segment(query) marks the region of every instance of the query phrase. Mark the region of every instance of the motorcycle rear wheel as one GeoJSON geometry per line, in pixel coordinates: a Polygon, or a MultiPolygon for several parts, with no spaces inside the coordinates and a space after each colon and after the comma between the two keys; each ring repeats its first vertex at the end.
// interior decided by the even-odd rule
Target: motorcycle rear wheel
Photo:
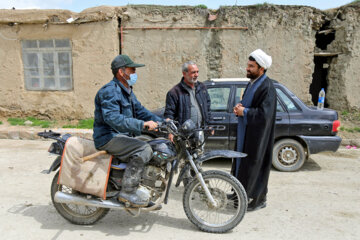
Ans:
{"type": "Polygon", "coordinates": [[[76,191],[63,185],[57,184],[58,180],[59,170],[54,177],[51,186],[51,198],[54,206],[60,215],[70,222],[74,224],[81,225],[89,225],[93,224],[101,219],[109,212],[109,208],[102,208],[89,206],[72,204],[58,203],[54,201],[55,192],[60,191],[74,194],[78,193],[76,191]]]}
{"type": "Polygon", "coordinates": [[[223,233],[232,229],[238,225],[245,215],[247,207],[247,195],[242,185],[236,178],[229,174],[221,171],[212,170],[204,172],[202,175],[207,186],[212,196],[217,203],[216,207],[212,206],[205,193],[200,183],[196,177],[185,187],[185,191],[183,197],[183,204],[184,210],[189,220],[201,230],[206,232],[217,233],[223,233]]]}

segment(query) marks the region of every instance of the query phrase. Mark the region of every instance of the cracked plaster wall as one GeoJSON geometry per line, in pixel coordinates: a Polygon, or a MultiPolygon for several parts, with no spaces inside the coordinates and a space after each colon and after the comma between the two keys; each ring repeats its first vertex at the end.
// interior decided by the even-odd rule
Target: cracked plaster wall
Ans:
{"type": "Polygon", "coordinates": [[[360,70],[359,66],[360,62],[360,5],[355,5],[353,6],[343,7],[335,11],[329,12],[329,17],[331,22],[330,27],[336,30],[335,39],[328,47],[327,49],[332,52],[337,52],[341,53],[337,57],[333,58],[330,67],[328,77],[328,86],[327,99],[331,107],[339,110],[358,109],[360,108],[360,99],[359,95],[360,89],[360,70]]]}
{"type": "Polygon", "coordinates": [[[7,117],[14,117],[33,116],[42,118],[65,119],[63,118],[78,119],[92,117],[94,109],[94,97],[98,89],[112,77],[112,73],[108,71],[111,60],[119,51],[119,46],[117,36],[117,21],[110,20],[103,22],[90,22],[76,25],[70,24],[49,24],[37,23],[17,24],[13,26],[2,24],[0,26],[0,46],[7,46],[0,48],[0,79],[1,83],[0,94],[0,116],[7,117]],[[22,60],[21,39],[64,39],[66,38],[70,39],[72,47],[73,91],[29,91],[25,89],[22,60]]]}
{"type": "MultiPolygon", "coordinates": [[[[28,20],[30,10],[0,17],[0,34],[17,40],[12,41],[0,38],[0,52],[0,78],[2,86],[0,93],[1,98],[0,115],[23,116],[28,115],[49,118],[85,118],[92,117],[94,108],[93,103],[96,91],[113,77],[109,68],[111,60],[120,52],[119,42],[123,43],[122,54],[128,54],[134,61],[146,64],[146,67],[138,69],[139,79],[133,90],[142,104],[151,109],[164,106],[165,97],[168,90],[181,80],[181,64],[188,60],[193,60],[198,64],[200,71],[199,81],[203,81],[210,78],[227,77],[244,77],[248,54],[257,48],[261,48],[273,57],[273,64],[267,74],[272,78],[284,84],[305,102],[311,104],[309,91],[314,67],[315,35],[327,17],[336,16],[310,7],[264,5],[248,7],[225,7],[215,11],[186,7],[142,6],[110,7],[102,7],[85,10],[78,14],[66,11],[53,13],[33,11],[32,22],[28,20]],[[21,56],[20,39],[45,39],[54,38],[71,38],[72,44],[74,90],[67,92],[50,91],[38,92],[25,90],[21,56]],[[219,30],[199,29],[203,27],[248,27],[248,30],[219,30]],[[156,30],[126,29],[126,27],[164,27],[156,30]],[[200,27],[196,30],[164,29],[169,27],[200,27]],[[20,18],[28,22],[9,27],[9,23],[20,18]],[[121,40],[118,26],[118,16],[124,29],[121,40]],[[210,22],[207,18],[208,12],[217,15],[217,19],[210,22]],[[50,23],[45,30],[43,24],[50,20],[63,22],[62,24],[50,23]],[[78,22],[71,24],[63,23],[71,16],[78,22]]],[[[329,46],[329,50],[340,49],[344,52],[329,65],[329,84],[327,96],[332,108],[340,108],[345,105],[349,107],[359,106],[358,90],[360,81],[352,76],[358,76],[359,50],[359,10],[344,11],[345,20],[338,22],[335,41],[329,46]]]]}
{"type": "Polygon", "coordinates": [[[144,105],[152,107],[160,107],[164,105],[164,99],[167,91],[181,79],[181,64],[189,59],[196,62],[200,70],[199,80],[203,81],[212,78],[246,77],[245,69],[249,53],[257,48],[261,48],[273,57],[273,65],[267,73],[270,77],[283,83],[304,101],[310,103],[309,85],[311,84],[314,65],[313,60],[315,45],[315,33],[323,21],[323,13],[311,7],[289,7],[268,5],[261,7],[249,7],[221,8],[215,21],[209,22],[204,14],[193,9],[187,8],[144,6],[129,8],[124,14],[122,21],[124,28],[123,53],[132,56],[138,61],[144,62],[147,66],[138,70],[139,80],[134,89],[139,99],[144,105]],[[210,30],[206,29],[190,30],[140,30],[126,30],[126,27],[135,27],[176,27],[180,26],[203,27],[248,27],[248,30],[210,30]]]}

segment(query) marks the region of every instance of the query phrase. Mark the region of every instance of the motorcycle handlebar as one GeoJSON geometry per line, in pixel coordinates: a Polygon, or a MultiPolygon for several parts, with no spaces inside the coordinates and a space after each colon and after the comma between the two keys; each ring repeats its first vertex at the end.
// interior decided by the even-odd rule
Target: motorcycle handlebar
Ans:
{"type": "MultiPolygon", "coordinates": [[[[170,133],[175,136],[181,135],[181,131],[179,131],[179,124],[177,121],[171,120],[167,120],[163,122],[160,122],[157,128],[156,129],[160,132],[170,133]]],[[[213,126],[204,126],[206,127],[194,129],[194,131],[199,131],[210,132],[216,130],[217,130],[217,128],[213,126]]]]}
{"type": "Polygon", "coordinates": [[[178,135],[178,128],[177,126],[178,124],[179,123],[173,120],[167,120],[163,122],[160,122],[157,128],[158,131],[163,132],[170,133],[174,135],[178,135]]]}

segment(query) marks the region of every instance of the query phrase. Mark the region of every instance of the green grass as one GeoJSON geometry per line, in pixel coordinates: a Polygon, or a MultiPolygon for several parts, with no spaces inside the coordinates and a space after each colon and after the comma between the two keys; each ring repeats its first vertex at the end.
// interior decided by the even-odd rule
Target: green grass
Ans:
{"type": "Polygon", "coordinates": [[[349,112],[345,110],[345,112],[344,110],[341,114],[342,116],[346,116],[349,115],[349,112]]]}
{"type": "Polygon", "coordinates": [[[24,126],[26,121],[31,121],[32,123],[32,124],[28,126],[39,126],[43,128],[48,128],[54,125],[55,123],[55,121],[52,121],[40,120],[33,117],[29,117],[25,118],[8,118],[7,120],[10,124],[14,126],[18,125],[20,126],[24,126]]]}
{"type": "Polygon", "coordinates": [[[26,125],[23,123],[27,120],[24,119],[18,118],[8,118],[7,120],[10,124],[14,126],[17,125],[26,125]]]}
{"type": "Polygon", "coordinates": [[[77,125],[73,125],[69,124],[70,125],[64,125],[63,128],[68,128],[85,129],[92,129],[93,127],[94,120],[92,119],[82,119],[84,120],[80,120],[77,125]]]}
{"type": "Polygon", "coordinates": [[[54,125],[55,122],[53,121],[40,120],[32,117],[29,117],[26,119],[32,122],[33,122],[32,126],[41,126],[43,128],[48,128],[54,125]]]}
{"type": "Polygon", "coordinates": [[[256,7],[268,6],[266,5],[272,5],[266,2],[261,3],[263,4],[260,3],[252,5],[256,7]]]}
{"type": "Polygon", "coordinates": [[[354,132],[360,132],[360,127],[348,128],[342,127],[338,128],[341,130],[339,131],[344,131],[353,133],[354,132]]]}
{"type": "Polygon", "coordinates": [[[342,110],[344,111],[339,112],[339,117],[343,120],[345,120],[353,122],[355,121],[356,122],[360,122],[360,111],[358,110],[350,110],[352,111],[346,110],[342,110]]]}
{"type": "Polygon", "coordinates": [[[207,9],[207,6],[203,4],[201,4],[194,7],[197,8],[207,9]]]}
{"type": "Polygon", "coordinates": [[[0,120],[0,125],[3,124],[2,120],[1,122],[0,120]]]}
{"type": "Polygon", "coordinates": [[[62,128],[76,128],[76,125],[73,125],[69,124],[67,125],[63,125],[62,128]]]}
{"type": "MultiPolygon", "coordinates": [[[[25,126],[25,122],[27,121],[31,121],[32,123],[26,126],[38,126],[39,126],[43,128],[48,128],[58,126],[56,120],[52,121],[40,120],[33,117],[29,117],[25,118],[8,118],[7,120],[11,126],[25,126]]],[[[64,128],[86,129],[92,129],[94,121],[91,117],[90,119],[85,119],[79,120],[77,124],[68,124],[61,126],[64,128]]],[[[0,122],[1,125],[3,123],[1,122],[0,122]]]]}

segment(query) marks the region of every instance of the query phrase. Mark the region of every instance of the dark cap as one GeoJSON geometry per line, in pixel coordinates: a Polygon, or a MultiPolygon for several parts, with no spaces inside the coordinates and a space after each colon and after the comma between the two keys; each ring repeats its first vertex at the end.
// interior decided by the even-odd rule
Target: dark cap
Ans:
{"type": "Polygon", "coordinates": [[[141,67],[146,66],[143,64],[139,64],[135,63],[126,55],[119,55],[115,57],[111,64],[111,69],[117,69],[123,67],[141,67]]]}

